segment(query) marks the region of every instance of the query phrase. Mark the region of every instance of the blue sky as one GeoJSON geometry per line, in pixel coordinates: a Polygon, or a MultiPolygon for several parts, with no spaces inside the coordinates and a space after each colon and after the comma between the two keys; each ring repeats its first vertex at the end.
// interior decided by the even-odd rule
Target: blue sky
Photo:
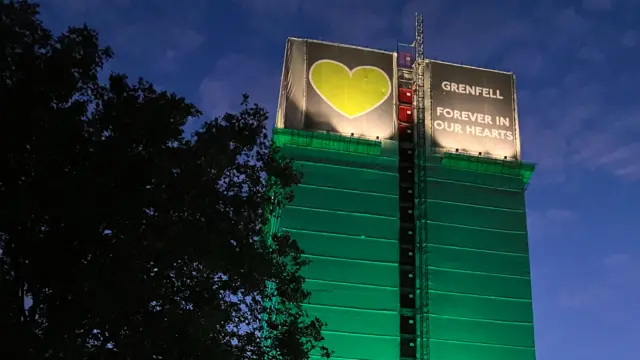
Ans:
{"type": "Polygon", "coordinates": [[[397,41],[412,42],[414,11],[423,11],[425,18],[425,54],[430,58],[516,72],[524,159],[538,163],[538,170],[528,191],[529,220],[538,360],[593,359],[637,360],[636,344],[640,339],[640,313],[634,305],[640,302],[640,102],[637,98],[640,74],[640,2],[636,0],[540,0],[431,0],[409,1],[375,0],[196,0],[178,1],[98,0],[44,0],[43,13],[45,24],[58,32],[70,24],[87,23],[100,31],[103,42],[113,46],[117,56],[108,69],[146,78],[161,87],[182,94],[211,116],[233,109],[245,91],[274,113],[276,103],[286,36],[305,37],[395,51],[397,41]]]}

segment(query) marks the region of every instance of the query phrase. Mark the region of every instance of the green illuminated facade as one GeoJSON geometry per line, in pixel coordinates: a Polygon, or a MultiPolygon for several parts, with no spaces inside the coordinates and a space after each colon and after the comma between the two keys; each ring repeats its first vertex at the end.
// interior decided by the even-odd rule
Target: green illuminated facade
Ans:
{"type": "Polygon", "coordinates": [[[398,171],[397,142],[361,140],[330,134],[274,129],[274,138],[288,156],[294,158],[304,173],[302,184],[296,188],[294,202],[282,211],[280,226],[295,238],[312,262],[305,272],[307,288],[312,291],[312,297],[307,307],[308,312],[321,318],[327,325],[324,335],[328,346],[334,350],[337,359],[398,359],[399,325],[398,171]]]}
{"type": "Polygon", "coordinates": [[[304,173],[302,184],[295,189],[295,200],[284,209],[276,228],[290,232],[313,263],[303,272],[312,295],[306,311],[327,323],[324,333],[327,346],[335,351],[333,359],[347,360],[535,360],[532,301],[525,200],[525,191],[535,167],[521,161],[515,76],[511,73],[425,59],[422,14],[416,14],[416,35],[412,44],[390,52],[295,38],[287,39],[274,140],[304,173]]]}
{"type": "Polygon", "coordinates": [[[424,354],[423,359],[444,360],[500,360],[504,359],[535,360],[531,287],[524,191],[533,171],[532,165],[515,162],[504,162],[474,156],[446,153],[442,155],[429,155],[426,162],[426,179],[420,179],[426,186],[426,200],[423,204],[423,215],[416,220],[424,223],[426,231],[417,240],[423,247],[418,287],[419,291],[424,289],[427,295],[420,303],[424,329],[421,336],[428,341],[420,348],[424,354]]]}
{"type": "Polygon", "coordinates": [[[283,210],[279,225],[296,239],[312,261],[304,274],[312,294],[307,310],[327,323],[324,336],[336,359],[389,360],[406,358],[440,360],[535,360],[532,305],[524,193],[534,166],[513,161],[501,161],[452,153],[415,156],[415,189],[421,186],[423,195],[415,197],[415,228],[403,228],[402,202],[407,198],[402,186],[402,169],[398,142],[390,140],[377,141],[320,132],[275,128],[273,138],[303,171],[304,177],[293,202],[283,210]],[[416,245],[409,251],[401,247],[403,234],[410,235],[416,245]],[[409,306],[416,310],[410,314],[405,311],[409,306]]]}

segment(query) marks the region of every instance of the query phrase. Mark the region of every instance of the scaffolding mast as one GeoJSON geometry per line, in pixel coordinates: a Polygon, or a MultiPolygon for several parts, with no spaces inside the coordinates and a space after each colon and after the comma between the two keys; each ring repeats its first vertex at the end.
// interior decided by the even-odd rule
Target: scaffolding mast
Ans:
{"type": "Polygon", "coordinates": [[[426,164],[427,154],[425,102],[425,71],[423,25],[423,17],[421,13],[416,13],[415,36],[415,54],[414,73],[416,98],[415,111],[417,132],[415,161],[417,170],[415,175],[417,215],[416,220],[416,243],[418,251],[418,279],[419,292],[418,313],[419,333],[418,340],[419,348],[418,355],[421,360],[430,360],[429,331],[429,313],[428,268],[427,259],[428,251],[427,247],[426,198],[426,164]]]}

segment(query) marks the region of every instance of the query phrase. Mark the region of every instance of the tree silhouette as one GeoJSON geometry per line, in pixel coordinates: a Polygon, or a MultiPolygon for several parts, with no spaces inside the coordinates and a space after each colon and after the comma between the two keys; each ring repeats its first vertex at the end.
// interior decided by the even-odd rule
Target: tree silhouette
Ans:
{"type": "Polygon", "coordinates": [[[243,97],[241,110],[204,123],[191,137],[182,131],[188,120],[201,116],[199,109],[175,94],[157,90],[143,79],[131,83],[125,75],[112,73],[106,83],[100,83],[97,76],[113,51],[99,45],[97,33],[86,26],[73,27],[56,37],[38,20],[38,5],[24,1],[2,3],[0,36],[4,51],[1,61],[0,127],[0,359],[276,359],[291,360],[308,359],[312,352],[328,357],[328,350],[320,345],[322,322],[308,317],[301,305],[308,297],[300,270],[306,263],[296,242],[286,234],[272,233],[269,223],[292,197],[292,188],[301,177],[268,138],[265,127],[267,111],[243,97]]]}

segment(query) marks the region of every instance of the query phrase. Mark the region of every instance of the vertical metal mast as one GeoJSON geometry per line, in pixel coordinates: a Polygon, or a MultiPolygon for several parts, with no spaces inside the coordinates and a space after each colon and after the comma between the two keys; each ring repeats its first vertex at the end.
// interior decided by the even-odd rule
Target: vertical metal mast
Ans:
{"type": "Polygon", "coordinates": [[[419,294],[418,311],[419,333],[419,358],[423,360],[430,360],[429,333],[429,296],[428,285],[429,285],[427,260],[428,256],[427,242],[426,203],[426,162],[427,156],[426,133],[425,98],[425,71],[423,25],[423,16],[420,12],[416,14],[415,53],[416,57],[414,65],[416,100],[415,108],[416,112],[416,124],[417,132],[415,161],[416,165],[416,206],[417,212],[416,223],[416,240],[418,252],[418,268],[419,294]]]}
{"type": "Polygon", "coordinates": [[[423,26],[423,17],[421,13],[416,13],[416,34],[415,43],[416,61],[415,61],[417,102],[416,105],[416,124],[418,127],[418,137],[417,142],[419,151],[425,148],[426,143],[425,134],[425,103],[424,80],[424,49],[423,26]]]}

